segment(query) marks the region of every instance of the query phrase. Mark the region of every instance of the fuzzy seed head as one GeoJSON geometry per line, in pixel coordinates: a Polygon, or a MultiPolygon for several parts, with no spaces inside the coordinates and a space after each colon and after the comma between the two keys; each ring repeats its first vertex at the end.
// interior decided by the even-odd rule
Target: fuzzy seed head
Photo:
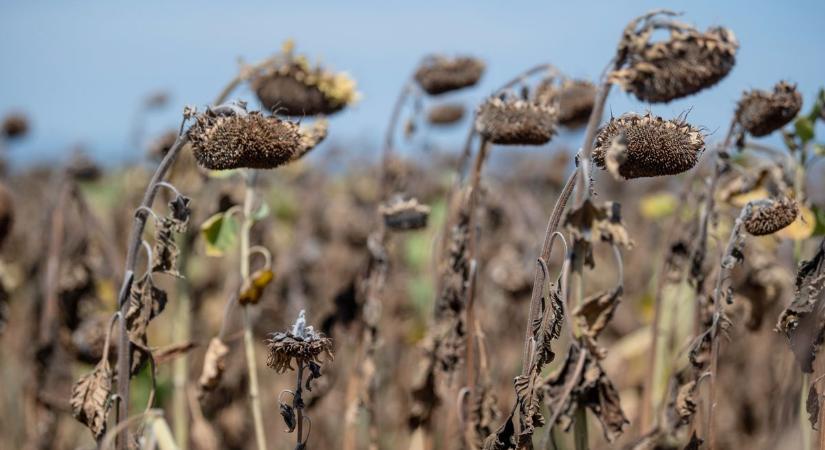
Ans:
{"type": "Polygon", "coordinates": [[[310,362],[320,364],[322,355],[333,360],[332,345],[332,340],[320,332],[316,332],[313,327],[306,324],[305,314],[303,310],[290,331],[272,333],[266,341],[269,352],[267,362],[268,366],[279,373],[294,369],[291,363],[295,362],[298,365],[306,365],[310,362]]]}
{"type": "Polygon", "coordinates": [[[541,145],[549,142],[556,131],[558,112],[556,108],[551,105],[543,104],[537,102],[510,98],[506,99],[495,97],[487,100],[478,109],[475,126],[480,135],[491,143],[505,145],[541,145]]]}
{"type": "Polygon", "coordinates": [[[802,96],[797,90],[795,84],[791,84],[782,80],[774,86],[773,93],[761,90],[746,91],[738,104],[736,115],[738,121],[751,135],[756,137],[765,136],[779,129],[795,118],[802,106],[802,96]]]}
{"type": "Polygon", "coordinates": [[[540,103],[551,104],[558,101],[558,122],[567,127],[577,127],[586,123],[594,106],[596,94],[596,87],[590,82],[586,80],[565,80],[559,87],[555,86],[552,79],[548,79],[541,82],[536,90],[536,98],[540,103]]]}
{"type": "Polygon", "coordinates": [[[645,42],[631,47],[626,67],[610,74],[610,80],[620,85],[624,90],[632,93],[640,100],[653,103],[667,102],[694,94],[717,83],[727,75],[734,66],[738,43],[734,34],[731,30],[721,27],[712,27],[703,33],[691,27],[673,27],[669,40],[657,42],[649,42],[649,34],[641,37],[645,42]]]}
{"type": "Polygon", "coordinates": [[[414,78],[421,88],[430,95],[437,95],[476,85],[481,77],[486,65],[480,60],[470,57],[458,57],[452,58],[441,56],[431,56],[424,61],[415,72],[414,78]]]}
{"type": "Polygon", "coordinates": [[[264,117],[258,111],[245,114],[221,115],[208,111],[198,117],[195,124],[190,128],[189,134],[195,158],[202,167],[212,170],[223,170],[241,168],[272,169],[289,162],[300,149],[302,144],[302,135],[297,124],[274,117],[264,117]]]}
{"type": "Polygon", "coordinates": [[[744,222],[744,226],[747,232],[755,236],[759,236],[772,234],[786,227],[795,221],[799,213],[798,203],[791,198],[784,198],[779,200],[769,200],[766,204],[755,206],[746,218],[744,222]]]}
{"type": "Polygon", "coordinates": [[[679,174],[694,167],[704,147],[704,137],[700,131],[680,119],[666,120],[648,113],[644,115],[629,113],[617,118],[611,118],[610,122],[600,130],[596,138],[593,159],[597,166],[603,169],[607,167],[606,157],[616,136],[623,136],[623,143],[626,147],[623,161],[618,168],[618,174],[627,179],[679,174]]]}

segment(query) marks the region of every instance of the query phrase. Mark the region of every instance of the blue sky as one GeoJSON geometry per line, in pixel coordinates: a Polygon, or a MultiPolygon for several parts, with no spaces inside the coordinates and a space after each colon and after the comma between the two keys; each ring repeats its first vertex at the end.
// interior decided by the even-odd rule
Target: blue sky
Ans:
{"type": "MultiPolygon", "coordinates": [[[[768,88],[781,78],[797,82],[807,101],[825,81],[825,0],[783,2],[762,0],[666,2],[640,1],[417,1],[413,2],[365,1],[258,2],[112,1],[0,1],[0,115],[11,110],[25,110],[34,121],[31,137],[11,147],[12,162],[49,161],[67,154],[66,149],[81,143],[104,162],[136,161],[144,154],[128,140],[134,113],[144,94],[161,89],[172,93],[171,107],[152,118],[150,130],[176,125],[183,104],[204,106],[234,73],[239,56],[251,62],[275,52],[285,38],[295,38],[299,51],[315,56],[335,68],[351,72],[365,97],[357,106],[332,119],[332,138],[362,152],[378,144],[396,93],[420,57],[430,52],[467,53],[486,59],[488,68],[480,88],[456,96],[473,104],[520,69],[547,61],[573,76],[595,79],[611,56],[623,27],[630,18],[652,8],[666,7],[685,12],[684,20],[703,28],[719,24],[732,28],[741,42],[736,68],[719,86],[695,96],[666,105],[647,106],[620,92],[613,93],[607,108],[615,113],[650,110],[671,117],[691,107],[690,121],[711,131],[723,129],[741,92],[752,87],[768,88]]],[[[457,131],[438,138],[445,144],[461,141],[457,131]]],[[[575,136],[561,136],[575,146],[575,136]]],[[[249,98],[248,91],[240,91],[239,96],[249,98]]]]}

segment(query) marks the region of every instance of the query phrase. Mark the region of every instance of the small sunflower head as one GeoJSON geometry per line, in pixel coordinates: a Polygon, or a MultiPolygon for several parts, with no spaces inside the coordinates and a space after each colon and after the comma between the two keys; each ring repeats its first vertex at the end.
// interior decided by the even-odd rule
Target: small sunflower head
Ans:
{"type": "Polygon", "coordinates": [[[558,111],[554,106],[531,100],[524,100],[511,97],[491,97],[479,107],[475,125],[476,129],[482,137],[491,143],[505,145],[541,145],[549,142],[556,131],[558,116],[558,111]]]}
{"type": "Polygon", "coordinates": [[[27,118],[23,115],[19,113],[12,113],[5,117],[2,122],[2,135],[10,139],[22,137],[29,131],[29,123],[27,118]]]}
{"type": "Polygon", "coordinates": [[[704,147],[704,137],[700,131],[681,119],[667,120],[649,113],[642,115],[628,113],[616,118],[612,118],[606,126],[601,129],[596,137],[593,158],[596,165],[603,169],[607,168],[609,150],[616,145],[618,139],[624,147],[624,153],[618,166],[618,174],[626,179],[680,174],[694,167],[704,147]]]}
{"type": "Polygon", "coordinates": [[[470,57],[456,57],[452,58],[436,55],[425,59],[415,72],[414,78],[420,87],[429,95],[437,95],[473,86],[480,80],[485,68],[484,63],[480,60],[470,57]]]}
{"type": "Polygon", "coordinates": [[[716,84],[727,75],[734,66],[738,43],[734,34],[731,30],[721,27],[712,27],[703,33],[687,25],[672,25],[669,39],[657,42],[650,42],[651,34],[649,30],[635,37],[642,41],[628,47],[627,66],[610,74],[610,80],[620,85],[624,90],[632,93],[640,100],[653,103],[667,102],[694,94],[716,84]]]}
{"type": "Polygon", "coordinates": [[[379,206],[379,212],[383,217],[386,227],[395,231],[401,231],[422,229],[426,227],[430,210],[428,206],[420,204],[416,198],[404,199],[400,196],[395,196],[387,203],[379,206]]]}
{"type": "Polygon", "coordinates": [[[301,367],[310,363],[321,364],[320,358],[324,355],[333,360],[332,345],[332,340],[320,332],[316,332],[312,326],[306,325],[305,312],[302,310],[298,318],[290,331],[272,333],[266,341],[268,351],[267,366],[279,373],[294,369],[292,365],[293,361],[301,367]]]}
{"type": "Polygon", "coordinates": [[[302,145],[302,134],[299,126],[295,123],[275,117],[266,117],[257,112],[247,112],[243,107],[235,105],[223,105],[209,110],[197,117],[195,124],[188,130],[195,158],[202,167],[212,170],[223,170],[241,168],[272,169],[291,161],[302,145]]]}
{"type": "Polygon", "coordinates": [[[595,85],[587,80],[564,80],[560,86],[556,86],[553,79],[546,79],[541,82],[536,89],[536,97],[539,102],[547,104],[558,102],[558,120],[561,125],[572,128],[584,125],[588,120],[595,103],[596,91],[595,85]]]}
{"type": "Polygon", "coordinates": [[[444,103],[433,106],[429,109],[427,115],[427,121],[432,125],[443,126],[456,124],[458,122],[464,117],[465,109],[463,105],[459,103],[444,103]]]}
{"type": "Polygon", "coordinates": [[[738,104],[736,115],[738,121],[751,135],[756,137],[765,136],[779,129],[791,121],[799,112],[802,106],[802,95],[796,90],[796,85],[781,81],[774,86],[773,93],[761,90],[752,90],[744,93],[738,104]]]}
{"type": "Polygon", "coordinates": [[[258,74],[251,80],[251,86],[258,98],[267,110],[288,116],[327,115],[335,113],[356,102],[360,95],[357,91],[355,81],[345,72],[333,72],[319,65],[311,66],[306,56],[293,54],[291,45],[285,45],[287,50],[281,63],[258,74]]]}
{"type": "Polygon", "coordinates": [[[799,207],[795,200],[788,198],[783,198],[778,200],[770,199],[754,205],[750,212],[744,220],[744,226],[747,232],[752,235],[759,236],[772,234],[788,226],[795,221],[799,213],[799,207]]]}

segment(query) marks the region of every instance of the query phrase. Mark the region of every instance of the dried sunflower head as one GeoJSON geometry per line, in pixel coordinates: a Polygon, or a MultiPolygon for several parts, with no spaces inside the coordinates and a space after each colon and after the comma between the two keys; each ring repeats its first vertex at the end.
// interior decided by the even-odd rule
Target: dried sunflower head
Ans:
{"type": "Polygon", "coordinates": [[[654,103],[667,102],[694,94],[717,83],[729,73],[735,63],[735,56],[738,49],[737,39],[731,30],[721,27],[712,27],[703,33],[690,26],[670,23],[670,38],[664,41],[650,42],[653,29],[647,29],[635,37],[638,41],[628,46],[627,66],[611,73],[610,80],[620,85],[624,90],[632,93],[640,100],[654,103]]]}
{"type": "Polygon", "coordinates": [[[426,227],[430,209],[427,205],[420,204],[416,198],[411,198],[407,200],[400,196],[395,196],[388,202],[379,206],[379,212],[383,217],[385,225],[390,229],[396,231],[414,230],[421,229],[426,227]]]}
{"type": "Polygon", "coordinates": [[[665,120],[649,113],[642,115],[628,113],[616,118],[612,118],[606,126],[601,129],[596,137],[593,160],[600,168],[605,169],[607,165],[606,157],[616,136],[624,136],[623,143],[626,147],[623,161],[618,167],[618,174],[627,179],[678,174],[694,167],[704,147],[704,137],[700,131],[681,119],[665,120]]]}
{"type": "Polygon", "coordinates": [[[311,363],[320,364],[320,357],[325,354],[329,359],[333,359],[332,346],[332,340],[320,332],[316,332],[312,326],[306,325],[305,313],[302,309],[291,331],[271,333],[266,341],[269,352],[267,362],[267,366],[280,373],[293,369],[292,365],[293,361],[300,366],[311,363]]]}
{"type": "Polygon", "coordinates": [[[779,200],[766,200],[754,206],[749,215],[745,218],[744,225],[747,232],[753,235],[758,236],[766,235],[774,233],[784,228],[793,223],[799,213],[798,203],[794,200],[789,198],[783,198],[779,200]]]}
{"type": "Polygon", "coordinates": [[[736,113],[737,121],[754,137],[765,136],[779,129],[791,121],[798,113],[802,106],[802,96],[796,89],[796,85],[781,81],[774,86],[773,93],[761,90],[752,90],[744,93],[738,104],[736,113]]]}
{"type": "Polygon", "coordinates": [[[284,61],[275,67],[270,68],[255,76],[251,81],[251,86],[266,109],[282,114],[292,116],[316,115],[321,114],[328,115],[339,111],[358,100],[359,94],[356,89],[356,82],[345,72],[333,72],[319,65],[311,66],[306,56],[292,54],[291,45],[287,44],[284,61]]]}
{"type": "Polygon", "coordinates": [[[292,122],[274,117],[266,117],[257,112],[247,112],[243,107],[233,106],[222,106],[209,110],[197,117],[196,122],[188,131],[195,158],[202,167],[212,170],[222,170],[240,168],[271,169],[289,162],[302,147],[302,135],[299,125],[292,122]]]}
{"type": "Polygon", "coordinates": [[[558,111],[554,106],[529,100],[523,100],[510,97],[501,98],[493,97],[484,102],[478,109],[475,126],[480,135],[491,143],[506,145],[541,145],[550,141],[556,130],[558,111]]]}
{"type": "Polygon", "coordinates": [[[586,80],[564,80],[559,87],[554,84],[554,79],[544,79],[537,87],[535,97],[541,103],[552,105],[558,101],[558,120],[560,124],[569,127],[577,127],[586,123],[594,106],[596,94],[596,86],[586,80]]]}
{"type": "Polygon", "coordinates": [[[464,117],[465,109],[463,105],[459,103],[444,103],[433,106],[429,109],[427,115],[427,121],[432,125],[452,125],[460,121],[464,117]]]}
{"type": "Polygon", "coordinates": [[[430,95],[437,95],[475,85],[482,76],[485,66],[483,62],[471,57],[457,57],[453,58],[435,55],[425,59],[415,72],[414,78],[421,88],[430,95]]]}
{"type": "Polygon", "coordinates": [[[19,113],[13,113],[8,115],[3,119],[2,126],[2,134],[7,138],[16,138],[24,136],[29,131],[29,123],[27,118],[23,115],[19,113]]]}
{"type": "Polygon", "coordinates": [[[293,157],[293,160],[297,160],[302,158],[308,154],[312,150],[325,140],[328,134],[328,128],[329,124],[326,119],[322,119],[315,121],[310,127],[301,127],[301,143],[300,147],[293,157]]]}

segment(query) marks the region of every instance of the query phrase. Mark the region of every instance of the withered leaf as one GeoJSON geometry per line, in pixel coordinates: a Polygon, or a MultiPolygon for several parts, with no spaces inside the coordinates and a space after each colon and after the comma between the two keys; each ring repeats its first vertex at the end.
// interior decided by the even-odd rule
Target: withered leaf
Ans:
{"type": "Polygon", "coordinates": [[[211,339],[206,352],[202,372],[199,379],[199,383],[201,394],[213,390],[219,383],[225,368],[225,359],[230,349],[218,338],[216,337],[211,339]]]}
{"type": "Polygon", "coordinates": [[[175,241],[172,233],[173,229],[176,225],[172,219],[167,217],[158,217],[155,222],[155,240],[152,253],[154,257],[152,268],[152,272],[157,272],[166,273],[173,276],[181,277],[177,267],[177,262],[180,252],[175,241]]]}
{"type": "Polygon", "coordinates": [[[679,387],[676,398],[674,407],[678,415],[679,415],[680,423],[685,424],[689,423],[690,419],[697,410],[697,405],[695,396],[697,385],[696,380],[690,381],[679,387]]]}
{"type": "Polygon", "coordinates": [[[81,377],[73,386],[70,404],[74,418],[88,427],[96,439],[103,435],[106,429],[106,421],[109,409],[111,405],[110,398],[112,383],[112,372],[107,359],[102,359],[93,371],[81,377]]]}
{"type": "Polygon", "coordinates": [[[169,207],[171,214],[171,218],[173,222],[173,230],[180,233],[186,232],[191,214],[190,203],[190,199],[182,195],[178,195],[169,203],[169,207]]]}
{"type": "Polygon", "coordinates": [[[504,423],[496,431],[496,432],[488,436],[484,441],[483,450],[510,450],[515,448],[514,436],[515,432],[514,418],[515,408],[509,415],[504,423]]]}
{"type": "Polygon", "coordinates": [[[540,302],[539,315],[533,319],[532,326],[533,337],[537,346],[536,352],[535,371],[540,372],[544,366],[554,360],[555,355],[551,348],[552,340],[559,338],[564,318],[564,311],[562,303],[559,283],[551,283],[549,279],[549,272],[546,263],[539,258],[539,263],[543,276],[542,296],[540,302]]]}
{"type": "Polygon", "coordinates": [[[434,345],[428,345],[426,349],[427,358],[422,360],[411,391],[412,403],[408,417],[408,425],[411,430],[430,424],[433,411],[440,405],[440,400],[436,389],[436,368],[437,358],[435,349],[433,349],[434,345]]]}
{"type": "Polygon", "coordinates": [[[261,269],[254,272],[248,279],[244,280],[238,299],[238,301],[241,305],[256,304],[259,302],[264,290],[274,278],[274,273],[268,269],[261,269]]]}
{"type": "Polygon", "coordinates": [[[287,427],[287,430],[284,430],[288,433],[292,433],[295,429],[297,424],[295,412],[293,407],[285,403],[280,403],[280,413],[287,427]]]}
{"type": "Polygon", "coordinates": [[[575,372],[574,367],[577,363],[581,351],[586,352],[584,370],[570,396],[562,407],[563,411],[558,417],[557,421],[562,428],[569,429],[573,422],[572,418],[577,408],[585,407],[591,411],[601,423],[605,439],[612,443],[619,437],[629,423],[622,410],[618,393],[599,363],[597,357],[591,352],[587,346],[581,344],[572,346],[564,365],[559,373],[549,379],[546,386],[549,398],[559,398],[568,380],[575,372]]]}
{"type": "Polygon", "coordinates": [[[307,366],[310,373],[305,382],[305,387],[308,391],[312,392],[311,386],[311,382],[316,379],[320,378],[322,376],[321,369],[320,365],[314,361],[310,360],[307,366]]]}
{"type": "Polygon", "coordinates": [[[698,437],[695,430],[694,430],[688,443],[685,447],[684,450],[699,450],[699,449],[704,442],[704,440],[699,438],[698,437]]]}
{"type": "Polygon", "coordinates": [[[816,383],[814,382],[810,384],[810,386],[806,402],[806,411],[808,415],[809,422],[811,423],[812,429],[817,430],[817,425],[819,420],[820,404],[819,394],[816,388],[816,383]]]}
{"type": "Polygon", "coordinates": [[[611,290],[587,297],[582,303],[573,313],[577,320],[584,334],[594,339],[598,337],[612,317],[621,299],[623,288],[619,286],[611,290]]]}
{"type": "Polygon", "coordinates": [[[812,259],[802,262],[799,267],[795,284],[795,298],[791,303],[781,314],[776,328],[788,338],[792,350],[803,371],[807,373],[813,373],[813,362],[816,355],[825,338],[824,318],[819,314],[813,312],[821,310],[822,294],[825,283],[825,238],[820,243],[818,251],[812,259]]]}
{"type": "Polygon", "coordinates": [[[148,274],[132,285],[130,293],[129,302],[125,319],[130,340],[137,343],[144,343],[147,329],[149,322],[164,310],[167,302],[167,295],[163,290],[154,286],[151,276],[148,274]]]}

